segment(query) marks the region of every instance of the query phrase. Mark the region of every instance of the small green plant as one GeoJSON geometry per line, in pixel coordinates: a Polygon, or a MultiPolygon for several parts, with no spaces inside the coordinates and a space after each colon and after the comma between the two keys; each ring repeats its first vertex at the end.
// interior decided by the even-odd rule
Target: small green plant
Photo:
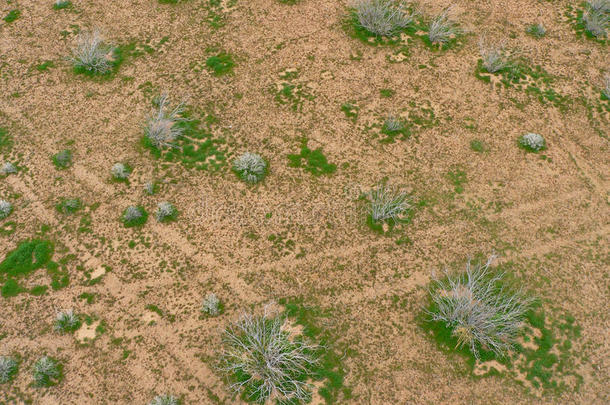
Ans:
{"type": "Polygon", "coordinates": [[[80,199],[72,198],[64,198],[57,204],[56,209],[61,213],[66,215],[70,215],[76,212],[81,209],[82,205],[80,199]]]}
{"type": "Polygon", "coordinates": [[[345,103],[341,105],[341,110],[343,111],[347,118],[349,118],[354,124],[357,120],[359,111],[359,107],[357,105],[350,103],[345,103]]]}
{"type": "Polygon", "coordinates": [[[471,139],[470,146],[471,150],[475,151],[476,152],[481,153],[485,152],[487,148],[486,147],[483,141],[477,139],[473,139],[472,141],[471,139]]]}
{"type": "Polygon", "coordinates": [[[601,91],[603,98],[607,99],[605,100],[610,100],[610,73],[607,73],[604,78],[603,86],[601,91]]]}
{"type": "Polygon", "coordinates": [[[538,152],[543,150],[546,148],[546,144],[545,140],[541,135],[534,133],[528,133],[524,135],[519,139],[519,145],[525,149],[532,152],[538,152]]]}
{"type": "Polygon", "coordinates": [[[21,14],[20,10],[16,9],[14,9],[10,11],[9,12],[3,19],[6,23],[10,23],[13,22],[19,18],[21,14]]]}
{"type": "Polygon", "coordinates": [[[0,200],[0,220],[7,218],[11,213],[13,209],[12,204],[9,202],[5,200],[0,200]]]}
{"type": "Polygon", "coordinates": [[[209,57],[206,61],[206,65],[208,69],[210,69],[215,76],[221,76],[232,72],[232,70],[235,64],[231,55],[224,52],[222,52],[217,55],[209,57]]]}
{"type": "Polygon", "coordinates": [[[369,198],[370,204],[368,220],[369,225],[375,229],[380,229],[383,223],[393,226],[398,223],[406,221],[409,213],[412,207],[410,202],[411,200],[408,193],[397,188],[389,186],[382,181],[378,186],[369,193],[369,198]]]}
{"type": "Polygon", "coordinates": [[[124,210],[122,217],[122,221],[125,227],[132,227],[141,226],[146,223],[148,218],[148,214],[144,208],[140,206],[129,206],[124,210]]]}
{"type": "Polygon", "coordinates": [[[17,169],[15,165],[10,162],[5,162],[0,169],[0,173],[3,175],[6,175],[13,174],[17,173],[17,169]]]}
{"type": "Polygon", "coordinates": [[[58,10],[67,9],[72,7],[72,2],[69,0],[56,0],[53,4],[53,8],[54,10],[58,10]]]}
{"type": "Polygon", "coordinates": [[[69,150],[63,150],[52,156],[52,160],[57,169],[61,170],[70,167],[72,164],[72,152],[69,150]]]}
{"type": "Polygon", "coordinates": [[[267,173],[267,163],[261,156],[255,153],[246,152],[236,159],[233,163],[233,171],[241,178],[245,181],[252,184],[260,182],[264,178],[267,173]]]}
{"type": "Polygon", "coordinates": [[[447,177],[454,187],[454,191],[458,194],[464,193],[464,185],[467,181],[467,176],[466,172],[459,168],[455,168],[454,170],[450,170],[447,174],[447,177]]]}
{"type": "Polygon", "coordinates": [[[57,331],[61,333],[66,333],[73,332],[80,328],[81,324],[81,321],[78,315],[77,315],[71,310],[61,311],[57,312],[54,328],[57,331]]]}
{"type": "Polygon", "coordinates": [[[169,108],[169,99],[167,94],[163,93],[154,103],[157,107],[152,115],[148,119],[145,129],[145,135],[152,146],[156,148],[175,147],[174,141],[184,134],[184,127],[178,124],[186,119],[182,116],[184,112],[184,103],[179,103],[175,108],[169,108]]]}
{"type": "Polygon", "coordinates": [[[428,28],[428,38],[431,44],[438,44],[442,46],[447,44],[461,32],[461,31],[454,22],[449,19],[449,13],[452,8],[447,8],[440,14],[432,19],[428,28]]]}
{"type": "Polygon", "coordinates": [[[415,19],[415,13],[411,12],[404,2],[397,3],[392,0],[360,0],[355,3],[353,12],[354,22],[358,28],[362,29],[371,34],[377,36],[391,36],[412,25],[415,19]]]}
{"type": "Polygon", "coordinates": [[[311,398],[311,384],[307,383],[317,362],[315,354],[319,346],[308,344],[303,337],[292,338],[283,327],[285,320],[281,315],[271,316],[265,307],[265,312],[262,316],[245,314],[237,321],[227,327],[223,336],[223,351],[221,357],[221,367],[228,375],[233,391],[241,394],[242,399],[262,404],[271,399],[283,403],[295,403],[308,402],[311,398]]]}
{"type": "Polygon", "coordinates": [[[111,171],[111,173],[113,180],[120,182],[127,182],[132,170],[127,164],[120,163],[116,163],[112,166],[111,171]]]}
{"type": "Polygon", "coordinates": [[[0,356],[0,384],[6,383],[12,380],[16,375],[18,371],[18,364],[16,360],[10,357],[4,356],[0,356]]]}
{"type": "Polygon", "coordinates": [[[529,25],[526,29],[526,33],[536,38],[541,38],[545,36],[546,34],[546,29],[543,25],[538,23],[539,24],[535,24],[529,25]]]}
{"type": "Polygon", "coordinates": [[[222,303],[214,293],[209,293],[204,299],[202,305],[202,309],[201,307],[202,312],[210,316],[216,316],[220,315],[223,311],[223,307],[222,303]]]}
{"type": "Polygon", "coordinates": [[[78,37],[77,42],[77,46],[73,49],[71,59],[75,72],[90,75],[105,75],[110,74],[118,62],[118,49],[104,43],[102,36],[98,30],[90,32],[81,32],[78,37]]]}
{"type": "Polygon", "coordinates": [[[36,386],[42,387],[46,387],[54,385],[58,383],[62,376],[62,367],[56,360],[48,356],[43,356],[36,361],[33,366],[33,378],[36,386]]]}
{"type": "Polygon", "coordinates": [[[475,357],[479,359],[481,351],[490,351],[499,357],[506,355],[507,351],[514,345],[526,313],[531,306],[532,300],[526,297],[519,291],[511,290],[505,283],[505,274],[501,272],[493,273],[489,268],[495,259],[493,255],[483,264],[479,263],[473,266],[469,260],[466,266],[466,273],[455,276],[447,274],[444,279],[433,281],[429,293],[431,300],[430,306],[426,311],[429,322],[439,323],[450,331],[450,336],[455,342],[457,348],[467,347],[475,357]]]}
{"type": "Polygon", "coordinates": [[[175,220],[178,214],[178,210],[174,206],[174,205],[166,201],[159,203],[156,211],[155,216],[158,222],[166,222],[170,221],[175,220]]]}
{"type": "MultiPolygon", "coordinates": [[[[180,405],[181,403],[180,399],[171,395],[166,394],[164,395],[158,395],[153,398],[154,399],[150,401],[148,405],[180,405]]],[[[164,0],[162,1],[168,2],[168,0],[164,0]]]]}
{"type": "Polygon", "coordinates": [[[324,155],[321,148],[319,148],[312,150],[307,147],[307,140],[304,140],[299,154],[290,154],[287,156],[289,161],[289,167],[302,168],[314,175],[317,176],[324,174],[333,174],[336,170],[336,165],[328,163],[327,159],[324,155]]]}

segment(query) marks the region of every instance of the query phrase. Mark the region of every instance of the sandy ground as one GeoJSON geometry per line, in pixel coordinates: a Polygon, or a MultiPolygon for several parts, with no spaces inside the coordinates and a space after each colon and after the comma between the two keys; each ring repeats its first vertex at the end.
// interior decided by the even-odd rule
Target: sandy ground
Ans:
{"type": "MultiPolygon", "coordinates": [[[[609,208],[608,113],[587,109],[577,100],[565,113],[514,90],[497,90],[473,76],[478,57],[477,36],[506,40],[507,46],[558,77],[555,88],[565,95],[599,104],[599,86],[608,63],[608,48],[576,36],[563,16],[568,1],[457,1],[452,13],[470,33],[461,48],[436,53],[415,42],[403,63],[389,63],[394,48],[369,46],[347,35],[341,24],[347,9],[345,2],[303,0],[292,7],[270,0],[224,4],[218,9],[198,0],[163,6],[152,0],[76,2],[73,10],[53,11],[50,1],[23,1],[0,4],[1,15],[18,6],[22,17],[11,24],[0,23],[0,125],[8,129],[15,145],[2,157],[28,169],[0,180],[0,196],[14,202],[15,233],[0,236],[2,256],[49,224],[47,236],[56,243],[55,259],[70,253],[70,287],[38,297],[25,294],[0,301],[0,354],[20,353],[23,363],[14,385],[0,387],[0,400],[44,404],[146,403],[157,393],[171,392],[183,396],[186,404],[235,403],[213,365],[223,327],[245,309],[287,296],[303,296],[309,304],[335,309],[328,325],[356,353],[345,360],[354,397],[347,404],[399,404],[602,403],[610,399],[608,329],[609,208]],[[585,379],[580,391],[539,397],[507,378],[472,379],[461,360],[446,358],[415,323],[431,276],[446,267],[460,270],[469,255],[494,251],[513,264],[528,287],[543,300],[549,313],[571,313],[583,328],[577,372],[585,379]],[[185,97],[196,112],[216,115],[213,135],[227,139],[229,152],[257,151],[270,161],[271,172],[262,185],[249,188],[226,169],[218,174],[185,169],[178,165],[165,169],[138,145],[152,97],[164,89],[177,100],[185,97]],[[155,52],[128,57],[112,80],[98,81],[74,75],[67,60],[77,31],[96,27],[115,44],[149,44],[155,52]],[[383,178],[407,188],[422,205],[402,234],[382,236],[367,229],[358,196],[383,178]],[[381,123],[388,113],[404,111],[412,101],[432,108],[440,123],[407,140],[384,145],[368,127],[381,123]],[[158,225],[152,218],[141,230],[125,230],[117,219],[127,204],[143,204],[151,213],[162,200],[170,200],[181,210],[178,222],[158,225]],[[332,176],[316,177],[287,165],[286,154],[296,152],[304,135],[339,168],[332,176]],[[105,324],[105,333],[80,330],[75,336],[58,334],[51,328],[56,310],[70,307],[105,324]],[[31,388],[30,366],[44,352],[62,360],[66,378],[56,388],[31,388]],[[298,69],[296,80],[314,100],[304,99],[299,112],[275,101],[273,90],[285,69],[298,69]],[[232,75],[214,77],[204,67],[212,46],[231,52],[237,62],[232,75]],[[525,132],[541,132],[549,143],[545,161],[516,147],[516,139],[525,132]],[[68,218],[54,210],[58,199],[74,195],[97,207],[68,218]],[[200,301],[211,290],[226,303],[226,312],[218,318],[201,318],[200,301]],[[129,185],[109,182],[109,168],[119,160],[135,167],[129,185]],[[66,171],[56,171],[49,157],[69,144],[76,163],[66,171]],[[465,192],[456,194],[447,174],[458,169],[466,172],[465,192]],[[549,28],[547,36],[539,41],[525,34],[524,27],[537,21],[549,28]],[[158,196],[144,196],[143,184],[153,178],[164,181],[158,196]],[[214,30],[206,21],[212,8],[223,17],[224,26],[214,30]],[[360,107],[355,124],[340,109],[348,101],[360,107]],[[471,139],[483,140],[489,151],[478,155],[469,148],[471,139]],[[272,233],[294,241],[294,248],[267,240],[272,233]],[[91,216],[91,233],[76,232],[84,215],[91,216]],[[34,67],[50,59],[55,65],[43,73],[34,67]],[[97,294],[91,305],[78,298],[84,292],[97,294]],[[165,311],[163,317],[145,308],[151,303],[165,311]],[[380,88],[396,91],[391,98],[380,98],[380,88]],[[399,236],[407,236],[413,243],[397,245],[399,236]],[[90,286],[91,273],[101,281],[90,286]]],[[[420,3],[428,14],[441,10],[449,1],[420,3]]],[[[41,270],[27,280],[28,287],[46,280],[41,270]]]]}

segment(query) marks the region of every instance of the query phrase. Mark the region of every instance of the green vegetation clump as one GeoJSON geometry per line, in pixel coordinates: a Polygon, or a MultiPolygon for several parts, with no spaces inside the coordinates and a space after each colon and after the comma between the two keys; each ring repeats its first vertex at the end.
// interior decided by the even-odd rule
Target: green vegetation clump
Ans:
{"type": "Polygon", "coordinates": [[[3,19],[6,23],[10,23],[13,22],[18,19],[21,15],[21,11],[17,9],[14,9],[10,11],[9,12],[3,19]]]}
{"type": "Polygon", "coordinates": [[[5,259],[0,264],[0,275],[5,275],[11,277],[15,277],[24,276],[47,265],[53,254],[53,246],[52,242],[35,239],[36,240],[27,241],[20,243],[16,249],[8,253],[5,259]]]}
{"type": "MultiPolygon", "coordinates": [[[[171,125],[172,130],[167,132],[173,134],[169,137],[162,137],[157,139],[165,139],[161,142],[156,142],[154,138],[145,135],[141,139],[142,146],[149,150],[153,156],[166,162],[180,162],[186,167],[201,170],[218,170],[226,164],[225,152],[221,146],[226,142],[222,139],[214,138],[212,133],[201,128],[201,121],[189,117],[189,112],[181,107],[180,114],[175,114],[171,117],[165,111],[166,123],[171,125]]],[[[209,128],[214,117],[209,116],[205,118],[209,128]]]]}
{"type": "Polygon", "coordinates": [[[82,203],[80,199],[72,198],[65,198],[60,201],[56,206],[57,211],[63,214],[68,215],[73,214],[82,208],[82,203]]]}
{"type": "Polygon", "coordinates": [[[10,357],[4,356],[0,356],[0,384],[6,383],[12,380],[16,375],[18,371],[18,364],[16,360],[10,357]]]}
{"type": "Polygon", "coordinates": [[[231,55],[224,52],[222,52],[217,55],[209,57],[206,61],[206,67],[212,71],[215,76],[221,76],[232,72],[232,70],[235,64],[231,55]]]}
{"type": "Polygon", "coordinates": [[[12,212],[13,211],[13,207],[11,203],[5,200],[0,200],[0,220],[7,218],[12,212]]]}
{"type": "Polygon", "coordinates": [[[539,24],[533,24],[527,27],[526,29],[526,33],[536,38],[541,38],[545,36],[546,34],[546,29],[543,25],[538,23],[539,24]]]}
{"type": "Polygon", "coordinates": [[[52,156],[52,160],[57,169],[61,170],[70,167],[72,164],[72,152],[69,150],[63,150],[52,156]]]}
{"type": "Polygon", "coordinates": [[[242,179],[248,183],[254,184],[263,180],[266,175],[268,170],[266,161],[259,155],[255,153],[247,152],[236,159],[233,163],[233,171],[242,179]]]}
{"type": "Polygon", "coordinates": [[[479,153],[485,152],[487,149],[487,148],[484,142],[480,140],[476,139],[472,139],[474,140],[471,140],[470,145],[471,150],[472,150],[479,153]]]}
{"type": "Polygon", "coordinates": [[[315,354],[319,349],[317,345],[310,344],[301,336],[292,337],[283,327],[286,321],[284,317],[278,315],[272,316],[266,312],[262,316],[249,314],[245,314],[238,320],[227,327],[223,336],[223,350],[221,358],[221,369],[226,372],[231,383],[231,389],[247,401],[263,403],[271,399],[283,403],[298,403],[311,401],[311,385],[307,381],[311,376],[317,362],[315,354]]]}
{"type": "Polygon", "coordinates": [[[148,213],[143,207],[139,206],[130,206],[125,209],[121,218],[123,223],[125,227],[136,227],[144,225],[147,221],[148,217],[148,213]]]}
{"type": "Polygon", "coordinates": [[[304,140],[299,154],[290,154],[287,156],[289,161],[289,167],[302,168],[314,175],[317,176],[324,174],[333,174],[336,170],[336,165],[328,162],[326,157],[323,153],[321,148],[319,148],[312,150],[307,147],[307,140],[304,140]]]}
{"type": "Polygon", "coordinates": [[[66,333],[73,332],[80,328],[81,322],[79,316],[71,310],[61,311],[57,313],[55,322],[54,329],[62,333],[66,333]]]}
{"type": "Polygon", "coordinates": [[[534,152],[538,152],[543,150],[546,148],[546,144],[545,140],[541,135],[534,133],[528,133],[524,135],[519,139],[519,145],[523,148],[529,151],[534,152]]]}
{"type": "Polygon", "coordinates": [[[166,201],[159,203],[156,211],[155,216],[158,222],[166,222],[170,221],[175,220],[178,214],[178,210],[174,206],[174,205],[166,201]]]}
{"type": "Polygon", "coordinates": [[[61,380],[62,374],[62,367],[56,360],[48,356],[43,356],[36,361],[33,366],[33,378],[36,386],[41,387],[47,387],[55,385],[61,380]]]}
{"type": "Polygon", "coordinates": [[[532,301],[518,291],[514,291],[504,284],[505,276],[503,272],[493,273],[489,268],[496,256],[492,256],[483,264],[479,263],[473,266],[468,261],[465,273],[456,276],[447,274],[443,280],[434,280],[429,291],[431,303],[426,311],[431,323],[440,323],[442,328],[448,331],[457,348],[466,348],[479,360],[481,351],[489,351],[502,358],[513,346],[532,301]]]}

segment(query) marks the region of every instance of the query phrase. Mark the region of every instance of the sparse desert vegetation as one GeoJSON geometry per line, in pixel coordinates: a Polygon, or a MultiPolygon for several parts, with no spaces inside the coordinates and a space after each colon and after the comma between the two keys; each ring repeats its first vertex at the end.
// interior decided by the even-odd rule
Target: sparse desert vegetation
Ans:
{"type": "Polygon", "coordinates": [[[230,404],[292,405],[463,404],[606,404],[610,364],[608,354],[610,239],[609,187],[610,79],[608,60],[610,4],[609,0],[549,1],[270,0],[8,1],[0,6],[0,404],[147,404],[151,405],[230,404]]]}

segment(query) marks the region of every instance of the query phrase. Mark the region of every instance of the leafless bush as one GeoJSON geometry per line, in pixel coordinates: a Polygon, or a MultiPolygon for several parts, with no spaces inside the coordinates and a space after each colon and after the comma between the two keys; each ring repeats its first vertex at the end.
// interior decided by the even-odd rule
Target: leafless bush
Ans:
{"type": "Polygon", "coordinates": [[[454,22],[449,19],[449,13],[452,8],[449,7],[431,21],[429,28],[428,37],[431,43],[436,43],[443,44],[448,43],[452,36],[457,35],[460,31],[454,22]]]}
{"type": "Polygon", "coordinates": [[[376,188],[370,192],[370,213],[371,217],[374,222],[381,222],[389,220],[397,222],[406,214],[411,207],[409,195],[405,192],[386,185],[387,184],[380,183],[376,188]]]}
{"type": "Polygon", "coordinates": [[[167,94],[163,93],[157,100],[157,107],[153,114],[148,119],[145,129],[145,134],[152,145],[158,148],[175,146],[172,143],[183,134],[184,130],[178,123],[186,120],[181,116],[184,112],[184,103],[182,102],[172,109],[169,107],[170,101],[167,94]]]}
{"type": "Polygon", "coordinates": [[[401,2],[397,4],[391,0],[359,0],[354,5],[355,13],[360,27],[373,34],[381,36],[390,36],[398,31],[407,27],[413,23],[416,14],[410,11],[405,3],[401,2]]]}
{"type": "Polygon", "coordinates": [[[483,67],[490,73],[494,73],[498,72],[507,67],[508,63],[507,59],[504,53],[504,49],[503,44],[497,45],[493,45],[486,43],[485,39],[481,38],[479,42],[479,50],[483,63],[483,67]]]}
{"type": "Polygon", "coordinates": [[[458,276],[447,275],[446,279],[434,281],[432,287],[429,292],[434,303],[433,310],[427,311],[433,321],[441,321],[452,330],[452,334],[457,340],[458,347],[468,347],[475,357],[479,358],[479,349],[489,350],[500,356],[504,355],[514,342],[523,320],[525,314],[530,307],[531,299],[524,297],[520,291],[513,291],[502,286],[502,282],[505,276],[504,272],[491,272],[490,266],[497,256],[492,255],[485,264],[472,266],[469,260],[466,267],[466,273],[458,276]]]}
{"type": "Polygon", "coordinates": [[[222,356],[222,369],[233,376],[239,375],[231,385],[231,389],[237,392],[246,392],[250,399],[263,403],[269,399],[274,399],[282,403],[297,401],[305,401],[309,399],[311,386],[301,377],[307,374],[316,361],[312,353],[316,350],[317,346],[307,344],[301,339],[291,339],[288,332],[282,329],[285,321],[281,316],[270,316],[266,308],[264,315],[260,316],[249,314],[245,314],[236,322],[227,327],[223,337],[224,349],[222,356]]]}
{"type": "Polygon", "coordinates": [[[105,44],[99,30],[95,30],[91,32],[83,32],[79,34],[76,48],[73,49],[73,53],[71,60],[75,68],[79,71],[95,74],[105,74],[110,72],[112,68],[112,60],[110,55],[112,48],[105,44]]]}

